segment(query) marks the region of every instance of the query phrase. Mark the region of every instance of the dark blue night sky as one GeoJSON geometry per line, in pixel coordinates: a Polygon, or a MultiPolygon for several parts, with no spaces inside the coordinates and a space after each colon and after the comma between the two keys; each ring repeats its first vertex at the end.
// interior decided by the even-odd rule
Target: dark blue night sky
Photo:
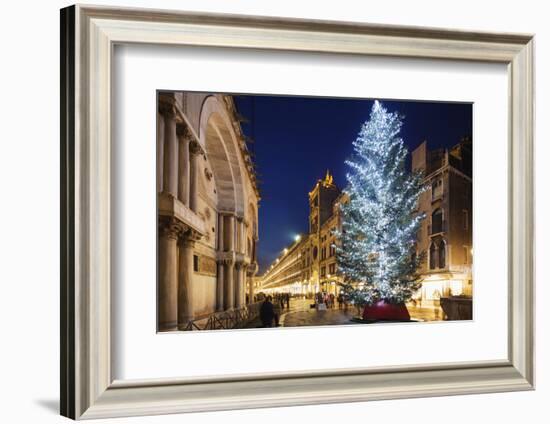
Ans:
{"type": "MultiPolygon", "coordinates": [[[[363,122],[369,118],[373,100],[342,99],[309,97],[263,96],[234,96],[239,113],[249,122],[242,124],[243,132],[255,141],[248,148],[253,152],[260,179],[259,235],[258,256],[261,273],[281,253],[282,249],[292,243],[296,234],[308,232],[308,193],[314,186],[317,180],[324,177],[327,169],[333,174],[336,185],[343,189],[346,184],[345,175],[347,171],[344,161],[352,154],[352,142],[356,137],[363,122]]],[[[389,111],[397,111],[405,116],[401,136],[411,152],[424,140],[428,140],[429,148],[450,147],[459,142],[462,137],[472,134],[472,104],[399,101],[381,101],[389,111]]]]}

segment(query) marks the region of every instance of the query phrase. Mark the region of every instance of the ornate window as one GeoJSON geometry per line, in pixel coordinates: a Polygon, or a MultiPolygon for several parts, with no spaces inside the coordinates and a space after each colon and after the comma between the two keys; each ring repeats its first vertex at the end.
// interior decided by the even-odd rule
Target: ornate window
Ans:
{"type": "Polygon", "coordinates": [[[435,269],[436,267],[436,259],[437,247],[435,243],[433,241],[430,245],[429,252],[429,265],[430,269],[435,269]]]}
{"type": "Polygon", "coordinates": [[[445,268],[446,266],[446,243],[442,240],[439,244],[438,256],[439,268],[445,268]]]}
{"type": "Polygon", "coordinates": [[[431,230],[431,234],[435,234],[439,233],[443,231],[443,213],[442,209],[438,208],[432,214],[431,220],[432,224],[431,230]]]}
{"type": "Polygon", "coordinates": [[[443,192],[443,187],[441,178],[437,180],[432,182],[432,200],[434,200],[442,196],[443,192]]]}

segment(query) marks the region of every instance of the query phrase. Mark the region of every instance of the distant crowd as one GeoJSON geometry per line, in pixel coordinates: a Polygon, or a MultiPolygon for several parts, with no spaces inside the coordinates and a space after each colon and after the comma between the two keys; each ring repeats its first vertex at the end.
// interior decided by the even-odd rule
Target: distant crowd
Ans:
{"type": "Polygon", "coordinates": [[[287,292],[285,293],[276,293],[272,295],[268,295],[264,293],[259,293],[253,297],[256,302],[261,302],[259,315],[262,323],[262,327],[268,327],[279,326],[279,320],[282,313],[290,310],[290,302],[292,298],[312,299],[313,303],[310,304],[310,308],[314,308],[319,311],[337,308],[340,309],[348,310],[348,304],[342,294],[336,295],[332,293],[322,292],[315,293],[308,296],[300,294],[292,294],[287,292]]]}
{"type": "Polygon", "coordinates": [[[332,293],[322,292],[317,292],[314,296],[315,304],[311,307],[315,307],[319,310],[332,309],[336,306],[340,309],[347,309],[348,305],[344,298],[342,294],[336,295],[332,293]]]}

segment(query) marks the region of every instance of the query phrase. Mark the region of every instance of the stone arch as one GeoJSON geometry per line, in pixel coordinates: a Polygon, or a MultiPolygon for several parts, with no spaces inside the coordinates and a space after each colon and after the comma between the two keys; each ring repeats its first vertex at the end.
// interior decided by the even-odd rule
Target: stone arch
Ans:
{"type": "Polygon", "coordinates": [[[248,214],[247,218],[249,227],[249,231],[247,243],[247,253],[250,257],[252,262],[256,262],[256,243],[258,239],[258,223],[257,210],[255,206],[251,203],[249,203],[248,208],[248,214]]]}
{"type": "Polygon", "coordinates": [[[218,200],[218,211],[232,212],[239,216],[244,216],[244,194],[243,183],[244,179],[241,171],[239,143],[231,121],[221,100],[214,95],[206,97],[201,108],[199,130],[199,142],[206,152],[214,175],[218,200]]]}
{"type": "Polygon", "coordinates": [[[255,238],[259,237],[258,236],[258,226],[257,213],[256,209],[252,203],[249,203],[248,210],[248,220],[252,230],[252,236],[255,238]]]}

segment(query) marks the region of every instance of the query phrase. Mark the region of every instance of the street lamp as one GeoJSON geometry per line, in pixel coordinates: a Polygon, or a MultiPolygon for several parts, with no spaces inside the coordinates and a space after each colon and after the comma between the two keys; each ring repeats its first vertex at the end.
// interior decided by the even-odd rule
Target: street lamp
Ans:
{"type": "Polygon", "coordinates": [[[298,234],[294,237],[295,242],[299,242],[301,240],[301,236],[302,235],[298,234]]]}

